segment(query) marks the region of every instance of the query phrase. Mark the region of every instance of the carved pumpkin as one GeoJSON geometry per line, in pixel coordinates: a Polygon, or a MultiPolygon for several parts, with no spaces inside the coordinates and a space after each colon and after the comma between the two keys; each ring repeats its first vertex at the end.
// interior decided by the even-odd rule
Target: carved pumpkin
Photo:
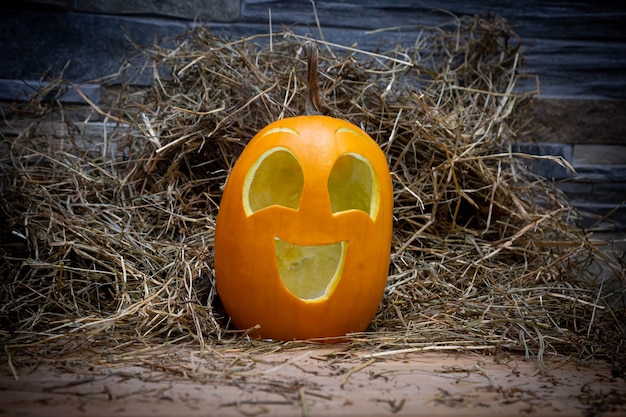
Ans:
{"type": "Polygon", "coordinates": [[[280,340],[330,338],[365,329],[376,312],[385,288],[388,270],[391,241],[393,199],[391,180],[385,156],[376,143],[363,131],[351,123],[335,118],[311,114],[320,108],[319,91],[317,83],[317,49],[308,43],[308,61],[306,115],[277,121],[265,127],[247,145],[229,175],[220,205],[215,232],[215,269],[217,289],[223,304],[233,323],[240,329],[249,329],[252,336],[280,340]]]}
{"type": "Polygon", "coordinates": [[[260,131],[246,147],[230,173],[222,198],[215,233],[215,268],[217,291],[236,328],[245,329],[260,325],[251,336],[282,340],[333,337],[365,329],[374,315],[384,292],[388,271],[391,238],[393,201],[391,180],[386,160],[378,145],[361,129],[343,120],[315,115],[294,117],[274,122],[260,131]]]}

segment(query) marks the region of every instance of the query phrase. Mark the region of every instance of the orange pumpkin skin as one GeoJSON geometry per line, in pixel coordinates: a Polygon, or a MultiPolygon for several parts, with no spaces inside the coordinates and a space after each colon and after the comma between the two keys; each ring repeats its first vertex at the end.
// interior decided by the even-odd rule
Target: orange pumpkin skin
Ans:
{"type": "Polygon", "coordinates": [[[214,260],[217,290],[226,311],[237,328],[246,329],[260,325],[250,336],[278,340],[286,340],[337,337],[365,329],[375,314],[384,292],[388,273],[391,244],[393,197],[392,185],[386,158],[378,145],[363,131],[349,122],[334,118],[314,115],[289,118],[274,122],[262,129],[247,145],[230,173],[222,198],[216,223],[214,260]],[[342,272],[334,288],[324,299],[308,300],[299,298],[286,288],[279,275],[274,244],[276,238],[299,245],[325,245],[338,242],[346,242],[342,272]],[[301,165],[304,181],[297,209],[272,204],[249,215],[244,207],[243,191],[248,171],[263,153],[276,147],[288,149],[301,165]],[[361,210],[349,210],[333,213],[327,186],[330,172],[337,159],[344,154],[360,155],[368,161],[378,184],[378,209],[375,217],[361,210]]]}

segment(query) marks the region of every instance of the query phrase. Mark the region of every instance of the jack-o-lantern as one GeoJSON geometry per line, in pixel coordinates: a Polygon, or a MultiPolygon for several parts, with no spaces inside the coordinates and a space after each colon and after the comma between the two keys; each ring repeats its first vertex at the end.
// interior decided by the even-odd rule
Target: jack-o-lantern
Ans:
{"type": "Polygon", "coordinates": [[[386,159],[380,148],[363,130],[345,120],[317,115],[307,115],[279,120],[265,127],[247,145],[231,171],[222,197],[215,232],[215,269],[217,290],[224,307],[236,327],[243,330],[257,326],[251,336],[280,340],[336,337],[365,329],[373,317],[381,300],[387,280],[391,241],[393,200],[391,179],[386,159]]]}

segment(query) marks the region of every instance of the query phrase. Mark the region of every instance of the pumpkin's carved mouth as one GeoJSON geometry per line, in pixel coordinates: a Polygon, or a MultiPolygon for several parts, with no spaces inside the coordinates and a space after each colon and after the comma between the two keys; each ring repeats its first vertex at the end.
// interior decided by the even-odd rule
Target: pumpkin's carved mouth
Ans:
{"type": "Polygon", "coordinates": [[[347,241],[342,241],[330,244],[304,246],[287,242],[276,237],[275,246],[276,260],[281,281],[291,293],[302,300],[311,301],[319,301],[327,299],[336,286],[342,274],[347,246],[347,241]]]}

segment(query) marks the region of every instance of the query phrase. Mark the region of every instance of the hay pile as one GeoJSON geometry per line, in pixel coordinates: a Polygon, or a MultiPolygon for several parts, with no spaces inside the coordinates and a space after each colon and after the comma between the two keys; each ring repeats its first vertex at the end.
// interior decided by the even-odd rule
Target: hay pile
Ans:
{"type": "MultiPolygon", "coordinates": [[[[150,89],[133,91],[125,84],[107,108],[71,109],[45,101],[62,79],[31,101],[19,106],[3,131],[1,193],[2,234],[1,341],[8,354],[30,349],[49,355],[85,346],[115,353],[146,346],[187,343],[201,349],[255,344],[228,326],[214,288],[212,265],[213,232],[223,184],[236,158],[252,135],[274,119],[302,114],[305,100],[305,66],[302,45],[307,39],[287,30],[273,35],[229,41],[199,27],[175,40],[173,47],[155,46],[145,52],[157,78],[150,89]]],[[[394,234],[389,281],[383,301],[369,331],[351,336],[350,347],[382,351],[404,349],[510,349],[541,357],[548,352],[583,357],[620,354],[624,335],[623,318],[609,306],[588,267],[603,256],[575,226],[576,212],[547,182],[529,175],[522,161],[529,156],[512,153],[511,146],[528,121],[516,116],[531,96],[515,93],[522,63],[519,40],[502,19],[461,19],[449,28],[427,28],[413,46],[378,54],[320,43],[320,88],[324,103],[322,113],[346,119],[366,130],[386,152],[395,186],[394,234]]]]}

